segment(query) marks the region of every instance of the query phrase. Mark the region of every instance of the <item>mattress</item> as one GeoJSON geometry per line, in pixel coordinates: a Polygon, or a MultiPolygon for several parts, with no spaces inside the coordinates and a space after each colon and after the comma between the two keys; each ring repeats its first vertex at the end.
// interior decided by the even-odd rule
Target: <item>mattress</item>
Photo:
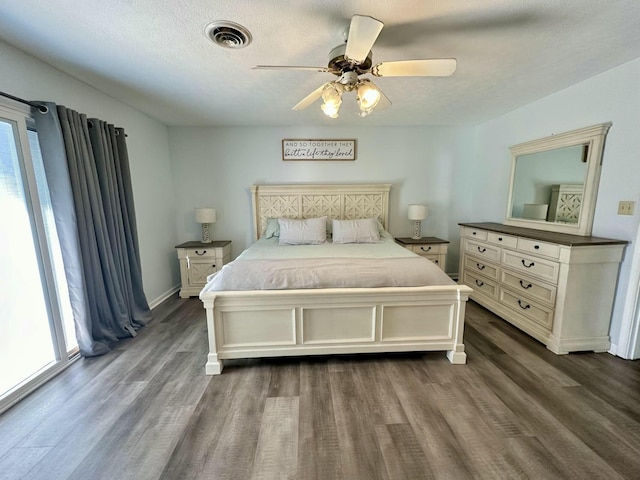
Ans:
{"type": "Polygon", "coordinates": [[[210,276],[203,292],[216,291],[277,290],[290,289],[408,287],[455,284],[436,264],[396,244],[391,235],[384,235],[379,243],[355,244],[279,245],[277,238],[261,239],[246,250],[235,260],[227,264],[218,272],[210,276]]]}

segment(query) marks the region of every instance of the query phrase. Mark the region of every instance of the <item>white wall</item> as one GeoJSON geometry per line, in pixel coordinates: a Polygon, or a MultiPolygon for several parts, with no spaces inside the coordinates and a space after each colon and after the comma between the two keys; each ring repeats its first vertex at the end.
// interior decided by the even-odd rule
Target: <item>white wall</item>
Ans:
{"type": "MultiPolygon", "coordinates": [[[[473,184],[472,202],[475,221],[504,221],[506,208],[510,167],[509,147],[522,142],[609,121],[613,123],[607,137],[592,235],[633,241],[639,226],[639,212],[632,216],[617,216],[617,205],[620,200],[640,201],[640,163],[638,155],[640,151],[640,60],[635,60],[478,126],[476,130],[476,153],[475,164],[469,165],[476,180],[473,184]]],[[[610,332],[613,345],[617,344],[621,334],[621,325],[626,324],[622,316],[627,295],[633,252],[638,246],[634,244],[627,247],[620,272],[610,332]]]]}
{"type": "Polygon", "coordinates": [[[169,152],[167,127],[134,109],[104,94],[92,87],[0,41],[0,67],[3,91],[28,100],[45,100],[57,103],[124,128],[128,136],[127,140],[139,237],[144,288],[148,301],[152,302],[161,297],[179,283],[179,272],[175,259],[176,230],[173,186],[169,152]]]}
{"type": "Polygon", "coordinates": [[[423,224],[423,235],[452,240],[454,253],[448,258],[447,271],[457,272],[457,221],[468,206],[455,196],[459,162],[471,153],[472,132],[468,129],[440,127],[365,127],[339,128],[317,127],[280,127],[266,128],[250,127],[204,128],[170,127],[169,134],[178,216],[178,235],[181,242],[200,238],[200,227],[194,221],[193,208],[197,206],[212,206],[218,210],[218,221],[213,227],[214,239],[233,240],[233,256],[237,255],[252,243],[250,185],[257,183],[392,183],[389,231],[397,236],[411,236],[412,224],[407,218],[407,205],[411,203],[425,203],[430,205],[430,216],[423,224]],[[336,162],[282,161],[281,141],[286,138],[316,138],[320,139],[353,138],[357,139],[357,160],[336,162]]]}

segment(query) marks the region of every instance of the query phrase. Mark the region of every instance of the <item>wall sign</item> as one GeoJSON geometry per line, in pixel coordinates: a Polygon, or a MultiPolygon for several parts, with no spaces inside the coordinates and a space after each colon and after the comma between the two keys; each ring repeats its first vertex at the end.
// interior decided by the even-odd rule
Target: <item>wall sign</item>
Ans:
{"type": "Polygon", "coordinates": [[[284,161],[308,160],[331,161],[344,161],[356,159],[356,139],[282,139],[282,157],[284,161]]]}

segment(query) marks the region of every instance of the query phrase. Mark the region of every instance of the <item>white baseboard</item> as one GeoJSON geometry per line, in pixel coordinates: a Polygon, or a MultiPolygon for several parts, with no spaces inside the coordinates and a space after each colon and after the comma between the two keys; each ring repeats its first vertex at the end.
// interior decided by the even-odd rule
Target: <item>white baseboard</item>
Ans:
{"type": "Polygon", "coordinates": [[[617,344],[611,343],[610,348],[608,351],[611,355],[618,356],[618,348],[617,344]]]}
{"type": "Polygon", "coordinates": [[[159,305],[161,303],[174,294],[179,291],[180,287],[180,283],[150,302],[149,303],[149,307],[152,309],[159,305]]]}

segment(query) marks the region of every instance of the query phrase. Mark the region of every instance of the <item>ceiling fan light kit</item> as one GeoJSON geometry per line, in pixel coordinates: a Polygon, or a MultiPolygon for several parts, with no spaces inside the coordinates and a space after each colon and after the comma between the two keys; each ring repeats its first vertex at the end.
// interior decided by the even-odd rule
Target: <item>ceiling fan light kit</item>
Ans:
{"type": "Polygon", "coordinates": [[[322,85],[293,107],[293,110],[303,110],[322,97],[323,103],[320,109],[331,118],[337,118],[344,92],[356,91],[356,100],[359,107],[359,116],[364,117],[368,115],[375,109],[381,110],[390,106],[391,102],[371,80],[364,78],[360,80],[359,75],[370,74],[378,77],[419,76],[450,76],[456,71],[457,63],[455,59],[431,59],[384,62],[373,65],[371,50],[385,24],[370,16],[353,15],[345,44],[340,45],[331,50],[327,67],[288,66],[277,66],[259,65],[252,68],[257,69],[300,70],[335,74],[339,79],[322,85]]]}

